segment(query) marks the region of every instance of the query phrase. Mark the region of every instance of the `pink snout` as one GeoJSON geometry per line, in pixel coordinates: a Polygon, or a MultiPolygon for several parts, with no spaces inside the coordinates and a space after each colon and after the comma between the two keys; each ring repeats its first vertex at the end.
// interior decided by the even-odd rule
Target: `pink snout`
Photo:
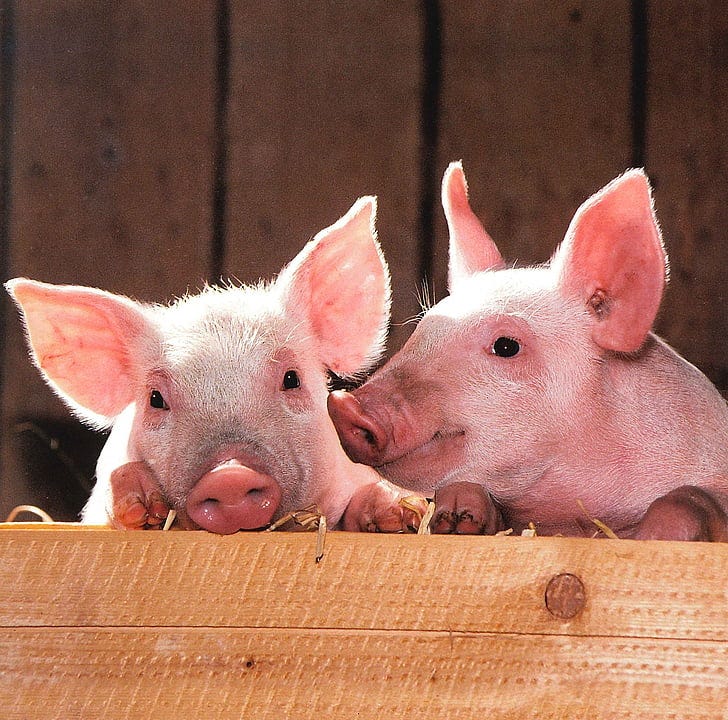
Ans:
{"type": "Polygon", "coordinates": [[[281,489],[277,482],[269,475],[259,472],[236,461],[229,461],[216,467],[202,476],[190,493],[187,500],[187,513],[192,521],[204,529],[219,534],[231,534],[238,531],[261,528],[269,524],[281,501],[281,489]]]}
{"type": "Polygon", "coordinates": [[[327,404],[329,414],[334,424],[342,446],[349,457],[355,462],[376,466],[382,463],[388,444],[388,436],[386,430],[371,416],[365,412],[355,395],[345,391],[334,391],[329,394],[327,404]]]}

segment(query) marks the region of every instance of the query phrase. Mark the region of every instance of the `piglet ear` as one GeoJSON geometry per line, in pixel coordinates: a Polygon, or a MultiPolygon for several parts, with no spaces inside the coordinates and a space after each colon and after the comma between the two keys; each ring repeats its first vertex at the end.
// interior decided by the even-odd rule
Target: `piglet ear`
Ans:
{"type": "Polygon", "coordinates": [[[139,338],[150,331],[149,324],[138,305],[129,299],[94,289],[75,286],[57,286],[17,277],[5,285],[22,313],[32,358],[51,388],[84,420],[99,427],[107,426],[134,398],[133,394],[140,381],[140,362],[135,357],[139,338]]]}
{"type": "Polygon", "coordinates": [[[320,358],[328,368],[345,377],[369,368],[381,355],[385,343],[390,311],[390,282],[388,269],[377,240],[375,228],[376,197],[363,197],[335,224],[317,234],[280,274],[277,283],[283,286],[287,295],[286,306],[293,313],[305,313],[311,326],[320,349],[320,358]]]}
{"type": "Polygon", "coordinates": [[[632,170],[619,177],[582,204],[573,218],[564,241],[555,255],[551,265],[557,272],[559,285],[564,294],[579,297],[593,317],[592,337],[601,348],[621,352],[634,352],[642,345],[655,319],[666,283],[667,261],[654,211],[649,183],[643,171],[632,170]]]}
{"type": "Polygon", "coordinates": [[[500,269],[504,267],[504,261],[496,246],[469,205],[467,185],[461,162],[452,162],[444,174],[442,185],[442,202],[449,230],[449,263],[448,286],[451,293],[457,284],[477,272],[492,269],[500,269]]]}

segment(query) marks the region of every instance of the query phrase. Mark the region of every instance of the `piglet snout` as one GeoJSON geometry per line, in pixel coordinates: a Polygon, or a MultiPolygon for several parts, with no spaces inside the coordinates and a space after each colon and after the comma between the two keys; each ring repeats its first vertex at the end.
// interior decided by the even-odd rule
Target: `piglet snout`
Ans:
{"type": "Polygon", "coordinates": [[[353,394],[340,389],[329,394],[327,404],[329,414],[334,424],[341,443],[349,458],[355,462],[377,466],[387,445],[387,433],[374,418],[365,413],[359,401],[353,394]]]}
{"type": "Polygon", "coordinates": [[[192,521],[204,529],[219,534],[231,534],[241,530],[262,528],[270,523],[281,499],[281,489],[277,482],[270,476],[246,466],[236,461],[231,461],[219,465],[202,476],[190,493],[187,500],[187,513],[192,521]]]}

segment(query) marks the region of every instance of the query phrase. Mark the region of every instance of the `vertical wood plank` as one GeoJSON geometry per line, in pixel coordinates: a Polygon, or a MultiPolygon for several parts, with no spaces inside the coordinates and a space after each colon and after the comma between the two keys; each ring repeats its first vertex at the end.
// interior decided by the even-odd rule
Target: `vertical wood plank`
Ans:
{"type": "Polygon", "coordinates": [[[728,8],[718,0],[702,0],[688,4],[670,1],[649,4],[649,64],[648,89],[647,166],[656,183],[656,205],[671,262],[671,277],[658,328],[670,343],[711,377],[725,395],[728,391],[728,283],[725,271],[728,249],[726,244],[728,176],[728,114],[728,8]]]}
{"type": "Polygon", "coordinates": [[[375,194],[379,199],[378,226],[380,240],[392,271],[394,293],[393,326],[389,347],[397,348],[408,329],[396,325],[417,312],[417,227],[419,147],[421,21],[417,2],[390,3],[384,0],[338,4],[304,2],[288,3],[279,1],[264,3],[231,2],[231,75],[229,117],[228,244],[225,271],[247,281],[274,275],[319,230],[336,221],[360,195],[375,194]]]}
{"type": "MultiPolygon", "coordinates": [[[[10,165],[10,147],[12,139],[11,122],[13,107],[13,87],[12,82],[14,70],[14,4],[10,2],[2,2],[0,6],[0,255],[0,277],[6,273],[7,260],[10,165]]],[[[3,317],[0,317],[0,329],[3,329],[3,317]]],[[[5,304],[0,303],[0,313],[5,304]]]]}
{"type": "MultiPolygon", "coordinates": [[[[630,72],[630,26],[629,3],[625,0],[607,4],[594,1],[576,3],[553,0],[541,4],[523,0],[507,3],[469,1],[443,4],[443,105],[441,119],[441,172],[451,160],[462,159],[471,190],[471,203],[507,260],[526,263],[545,262],[559,243],[577,206],[589,195],[627,168],[631,156],[629,114],[630,72]]],[[[434,275],[436,297],[446,295],[447,233],[440,209],[434,275]]]]}
{"type": "MultiPolygon", "coordinates": [[[[24,275],[53,282],[88,284],[158,302],[200,284],[207,271],[209,249],[215,67],[214,8],[207,4],[163,2],[150,5],[139,0],[124,4],[67,0],[55,3],[15,3],[16,47],[11,169],[10,275],[24,275]]],[[[25,495],[28,469],[19,465],[13,427],[21,417],[68,418],[67,410],[46,389],[27,358],[19,322],[13,311],[7,321],[8,329],[4,344],[5,382],[3,409],[6,425],[0,516],[14,503],[42,499],[25,495]]]]}

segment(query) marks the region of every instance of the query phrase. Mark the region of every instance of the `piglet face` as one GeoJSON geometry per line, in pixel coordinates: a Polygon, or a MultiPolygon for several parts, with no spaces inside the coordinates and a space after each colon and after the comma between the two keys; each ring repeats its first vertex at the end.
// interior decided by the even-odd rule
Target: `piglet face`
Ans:
{"type": "Polygon", "coordinates": [[[270,305],[270,292],[247,288],[230,288],[226,290],[208,290],[160,312],[159,324],[165,328],[166,339],[136,403],[141,415],[134,428],[132,442],[157,477],[169,502],[174,506],[183,522],[224,533],[265,526],[282,514],[318,499],[315,476],[323,470],[313,439],[331,435],[325,413],[326,377],[324,364],[311,361],[316,355],[302,329],[270,305]]]}
{"type": "Polygon", "coordinates": [[[328,369],[345,378],[367,369],[381,355],[389,314],[389,275],[374,234],[375,199],[363,197],[335,224],[316,235],[272,283],[245,287],[210,288],[166,306],[149,306],[99,290],[74,286],[55,286],[24,279],[12,280],[7,286],[23,313],[32,357],[49,384],[82,419],[97,426],[112,426],[112,433],[97,463],[97,484],[83,516],[87,522],[113,521],[112,475],[122,467],[143,467],[165,502],[178,511],[183,525],[224,533],[264,526],[288,511],[314,503],[334,525],[364,478],[345,457],[326,411],[328,369]]]}
{"type": "Polygon", "coordinates": [[[426,492],[456,481],[478,481],[503,500],[521,496],[526,488],[547,476],[557,456],[585,454],[569,447],[600,447],[598,428],[620,381],[612,376],[619,362],[609,358],[641,351],[657,311],[665,281],[665,258],[645,176],[636,170],[625,174],[584,203],[575,216],[563,242],[548,265],[530,268],[508,268],[494,243],[469,207],[463,169],[457,162],[444,174],[442,199],[450,234],[449,296],[428,310],[403,348],[365,384],[351,394],[333,393],[327,406],[350,458],[373,465],[399,483],[426,492]]]}
{"type": "Polygon", "coordinates": [[[585,309],[554,292],[554,276],[545,269],[484,271],[462,281],[457,291],[427,311],[403,349],[350,396],[337,392],[329,399],[329,408],[344,445],[352,459],[374,465],[388,477],[405,486],[426,492],[458,479],[485,476],[489,485],[506,494],[529,482],[529,473],[514,473],[514,468],[533,466],[532,460],[548,455],[551,448],[569,434],[579,420],[571,411],[581,397],[588,396],[594,380],[592,369],[598,361],[597,353],[587,334],[588,315],[585,309]],[[555,416],[565,417],[559,424],[552,421],[555,416]]]}

